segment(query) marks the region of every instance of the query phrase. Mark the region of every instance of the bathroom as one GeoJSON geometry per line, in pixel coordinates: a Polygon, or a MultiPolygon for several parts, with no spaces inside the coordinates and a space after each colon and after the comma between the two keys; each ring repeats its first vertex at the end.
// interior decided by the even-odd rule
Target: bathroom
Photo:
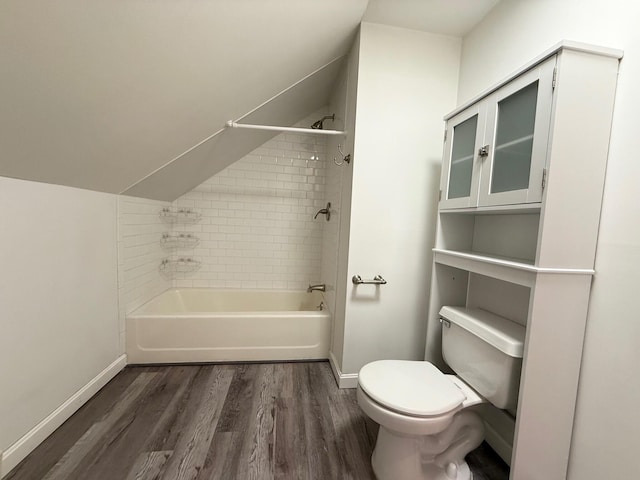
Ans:
{"type": "MultiPolygon", "coordinates": [[[[564,38],[618,48],[625,51],[618,88],[596,267],[598,274],[593,286],[568,478],[619,478],[638,447],[627,415],[637,397],[633,361],[636,357],[637,322],[628,322],[635,291],[630,265],[636,264],[639,245],[634,198],[637,163],[632,161],[634,140],[633,123],[638,97],[634,89],[640,70],[636,55],[640,50],[628,2],[551,2],[503,1],[466,35],[442,36],[365,20],[359,44],[357,102],[345,101],[358,111],[346,116],[343,98],[356,93],[348,90],[356,65],[341,71],[344,93],[331,85],[318,103],[288,118],[269,117],[249,122],[288,125],[304,120],[307,126],[328,113],[353,119],[356,125],[324,125],[356,133],[340,148],[354,156],[351,164],[335,166],[333,158],[340,160],[336,138],[329,137],[323,149],[299,151],[321,156],[324,164],[324,197],[303,214],[322,235],[337,235],[338,249],[323,239],[320,259],[311,257],[312,271],[290,273],[296,289],[306,289],[309,283],[326,283],[326,308],[335,310],[331,351],[344,387],[354,387],[359,367],[377,358],[422,359],[430,283],[435,223],[422,220],[435,217],[442,149],[443,115],[564,38]],[[362,288],[354,296],[350,278],[357,274],[366,279],[382,274],[388,285],[362,288]],[[328,201],[332,202],[332,220],[311,217],[328,201]],[[600,408],[616,399],[613,420],[600,414],[600,408]],[[623,393],[617,385],[631,381],[623,393]]],[[[159,97],[146,97],[138,90],[122,88],[129,103],[138,101],[157,116],[159,136],[151,138],[133,114],[110,126],[112,137],[99,134],[106,129],[97,115],[63,148],[55,149],[60,131],[54,125],[33,124],[42,142],[30,140],[24,123],[31,112],[12,107],[22,134],[7,125],[2,142],[11,153],[2,162],[2,323],[2,385],[0,449],[6,452],[55,410],[73,411],[71,397],[109,367],[113,373],[123,366],[125,315],[160,292],[174,286],[218,286],[222,278],[228,287],[266,288],[268,271],[236,272],[226,266],[226,279],[204,262],[193,278],[184,273],[172,278],[159,273],[160,262],[168,255],[157,240],[168,228],[157,213],[163,208],[215,209],[193,189],[214,175],[196,171],[188,180],[170,171],[162,183],[181,189],[180,181],[193,184],[184,197],[168,191],[166,200],[143,200],[123,192],[215,131],[335,59],[327,52],[324,59],[313,60],[303,54],[291,73],[263,63],[258,66],[280,79],[268,91],[259,85],[254,96],[215,123],[199,122],[181,143],[168,135],[177,118],[189,126],[189,116],[180,117],[159,97]],[[135,147],[149,149],[163,160],[160,165],[135,163],[139,151],[124,152],[104,139],[128,140],[130,136],[145,139],[135,147]],[[113,171],[98,162],[81,169],[75,150],[122,159],[113,171]],[[39,159],[29,175],[15,172],[29,158],[39,159]],[[136,236],[154,249],[149,253],[132,239],[136,236]],[[44,161],[55,150],[56,162],[44,161]]],[[[33,94],[32,110],[41,101],[49,110],[77,108],[89,102],[82,91],[73,104],[60,105],[42,88],[33,94]]],[[[19,58],[40,58],[53,52],[35,52],[25,42],[2,54],[18,63],[19,58]]],[[[341,48],[328,32],[321,38],[342,55],[353,52],[353,38],[346,35],[341,48]]],[[[185,256],[202,259],[206,242],[213,240],[204,218],[197,225],[209,236],[185,256]]],[[[252,72],[235,79],[252,89],[260,81],[252,72]]],[[[28,18],[29,6],[8,6],[6,12],[28,18]]],[[[366,2],[356,2],[347,13],[359,21],[366,2]]],[[[274,162],[281,150],[264,151],[262,163],[274,162]]],[[[27,26],[17,22],[2,28],[18,38],[16,31],[27,26]]],[[[261,141],[246,152],[260,162],[261,141]]],[[[304,246],[318,241],[317,232],[299,239],[304,246]]],[[[182,79],[177,70],[161,80],[168,83],[182,79]]],[[[52,67],[50,83],[65,84],[52,67]]],[[[237,130],[246,143],[257,133],[237,130]]],[[[176,101],[187,101],[189,92],[179,91],[176,101]]]]}

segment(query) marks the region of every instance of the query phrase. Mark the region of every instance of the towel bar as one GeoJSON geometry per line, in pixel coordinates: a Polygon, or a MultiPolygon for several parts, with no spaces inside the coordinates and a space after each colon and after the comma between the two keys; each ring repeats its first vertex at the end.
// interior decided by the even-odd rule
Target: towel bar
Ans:
{"type": "Polygon", "coordinates": [[[352,283],[355,285],[366,284],[383,285],[387,283],[387,282],[381,275],[377,275],[371,280],[363,280],[360,275],[354,275],[352,278],[352,283]]]}

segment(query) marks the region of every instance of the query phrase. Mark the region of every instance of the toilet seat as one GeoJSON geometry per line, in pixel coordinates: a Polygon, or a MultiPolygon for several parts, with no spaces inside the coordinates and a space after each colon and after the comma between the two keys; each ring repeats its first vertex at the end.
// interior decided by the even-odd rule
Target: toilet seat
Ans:
{"type": "Polygon", "coordinates": [[[366,365],[360,370],[358,380],[360,388],[369,398],[383,407],[395,412],[413,417],[426,417],[441,416],[460,409],[467,398],[463,391],[435,366],[429,362],[423,361],[383,360],[373,362],[366,365]]]}

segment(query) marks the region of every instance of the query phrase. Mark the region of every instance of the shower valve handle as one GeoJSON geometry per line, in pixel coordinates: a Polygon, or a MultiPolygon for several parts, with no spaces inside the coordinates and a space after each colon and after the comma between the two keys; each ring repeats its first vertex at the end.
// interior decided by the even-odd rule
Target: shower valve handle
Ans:
{"type": "Polygon", "coordinates": [[[331,216],[331,210],[330,212],[331,207],[331,203],[329,201],[326,206],[326,208],[321,209],[317,212],[316,213],[313,218],[316,219],[319,214],[327,215],[326,216],[326,220],[329,221],[331,216]]]}

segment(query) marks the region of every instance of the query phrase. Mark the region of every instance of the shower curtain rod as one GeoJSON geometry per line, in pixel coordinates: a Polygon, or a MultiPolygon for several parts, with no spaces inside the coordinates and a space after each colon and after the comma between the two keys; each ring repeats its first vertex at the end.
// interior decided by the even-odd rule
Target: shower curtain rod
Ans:
{"type": "Polygon", "coordinates": [[[272,126],[266,125],[244,124],[240,124],[230,120],[226,122],[226,126],[230,128],[252,129],[259,130],[266,130],[298,133],[328,135],[346,135],[345,131],[302,128],[294,127],[272,126]]]}

